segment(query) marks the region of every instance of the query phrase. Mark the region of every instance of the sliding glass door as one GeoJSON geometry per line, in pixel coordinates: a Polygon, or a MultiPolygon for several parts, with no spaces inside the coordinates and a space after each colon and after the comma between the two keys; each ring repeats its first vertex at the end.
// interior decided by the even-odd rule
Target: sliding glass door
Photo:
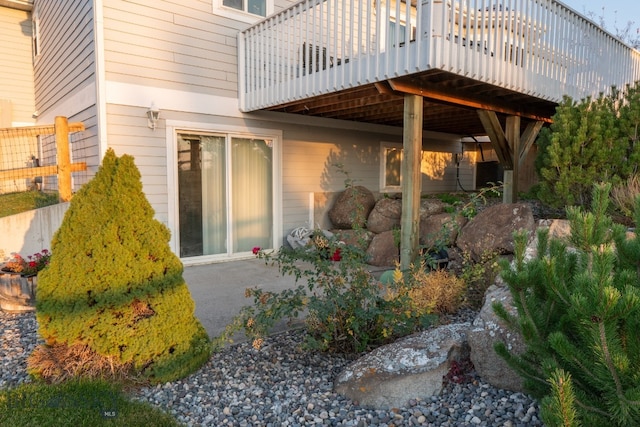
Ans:
{"type": "Polygon", "coordinates": [[[251,251],[253,247],[271,248],[273,244],[273,219],[272,190],[273,160],[271,140],[242,137],[225,134],[210,134],[178,133],[177,156],[178,161],[179,227],[180,257],[188,257],[210,255],[229,255],[251,251]]]}

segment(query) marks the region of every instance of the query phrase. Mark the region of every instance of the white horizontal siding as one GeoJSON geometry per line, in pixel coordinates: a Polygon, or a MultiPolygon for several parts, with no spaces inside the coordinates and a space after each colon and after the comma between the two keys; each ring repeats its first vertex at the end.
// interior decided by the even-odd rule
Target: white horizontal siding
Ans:
{"type": "MultiPolygon", "coordinates": [[[[37,12],[40,22],[40,55],[35,64],[35,78],[37,98],[37,107],[42,113],[53,109],[66,98],[82,91],[83,87],[95,84],[95,55],[92,2],[84,1],[62,0],[53,2],[39,2],[36,6],[37,12]]],[[[93,100],[89,100],[89,104],[96,104],[95,95],[93,100]]]]}
{"type": "Polygon", "coordinates": [[[32,59],[31,34],[32,29],[30,13],[0,6],[0,77],[0,99],[10,101],[12,110],[7,114],[9,123],[4,123],[3,127],[9,127],[15,124],[27,124],[36,122],[32,116],[35,109],[34,78],[32,59]]]}
{"type": "Polygon", "coordinates": [[[140,172],[144,192],[155,211],[156,218],[166,224],[168,220],[168,202],[166,141],[162,121],[158,122],[158,127],[153,131],[147,127],[146,109],[133,107],[109,104],[107,110],[108,123],[107,130],[109,146],[119,155],[127,154],[134,157],[134,161],[140,172]]]}
{"type": "Polygon", "coordinates": [[[212,1],[172,1],[154,2],[142,1],[134,2],[113,0],[104,3],[105,70],[107,80],[219,96],[237,98],[237,34],[246,24],[213,14],[212,1]]]}

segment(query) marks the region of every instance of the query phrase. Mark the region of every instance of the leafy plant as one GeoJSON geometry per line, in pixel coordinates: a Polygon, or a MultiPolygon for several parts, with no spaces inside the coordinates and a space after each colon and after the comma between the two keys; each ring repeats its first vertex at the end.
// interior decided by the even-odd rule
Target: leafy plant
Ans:
{"type": "Polygon", "coordinates": [[[636,198],[640,195],[640,174],[637,173],[632,175],[622,182],[612,187],[611,198],[615,208],[625,217],[631,219],[633,215],[636,198]]]}
{"type": "MultiPolygon", "coordinates": [[[[636,332],[640,326],[640,231],[629,237],[625,226],[613,225],[608,214],[610,184],[599,184],[594,187],[590,212],[576,206],[566,209],[571,227],[569,242],[549,237],[547,229],[538,231],[537,255],[529,260],[524,259],[528,236],[521,232],[515,235],[516,249],[513,264],[501,261],[502,275],[512,294],[517,315],[511,315],[499,304],[493,304],[496,313],[522,335],[527,347],[522,355],[511,354],[502,342],[495,349],[524,379],[525,386],[535,397],[542,398],[544,422],[548,425],[635,426],[640,418],[640,340],[636,332]]],[[[640,197],[635,204],[635,219],[640,221],[640,197]]]]}
{"type": "Polygon", "coordinates": [[[277,293],[267,292],[257,288],[246,290],[246,296],[253,299],[253,304],[244,307],[220,336],[213,340],[216,348],[232,341],[232,337],[242,329],[257,349],[261,346],[263,338],[276,323],[283,319],[293,319],[305,313],[305,326],[307,333],[306,346],[310,349],[340,353],[360,353],[417,330],[424,319],[417,318],[411,313],[409,297],[405,294],[397,294],[397,298],[385,298],[386,290],[371,274],[366,267],[364,252],[356,247],[341,244],[334,239],[327,239],[320,248],[315,244],[297,249],[283,248],[275,253],[266,253],[259,251],[258,255],[268,263],[277,265],[282,274],[289,274],[306,283],[277,293]],[[331,255],[340,250],[340,262],[333,261],[331,255]]]}
{"type": "Polygon", "coordinates": [[[25,259],[19,254],[13,253],[11,258],[2,266],[2,270],[9,272],[20,273],[24,276],[28,276],[35,275],[46,267],[49,263],[51,254],[46,248],[41,251],[29,256],[25,259]]]}
{"type": "Polygon", "coordinates": [[[409,307],[412,316],[438,315],[456,313],[462,302],[462,297],[466,289],[465,282],[447,270],[441,269],[432,270],[423,262],[416,265],[412,265],[410,270],[405,273],[396,268],[393,279],[396,285],[395,292],[409,296],[409,307]]]}

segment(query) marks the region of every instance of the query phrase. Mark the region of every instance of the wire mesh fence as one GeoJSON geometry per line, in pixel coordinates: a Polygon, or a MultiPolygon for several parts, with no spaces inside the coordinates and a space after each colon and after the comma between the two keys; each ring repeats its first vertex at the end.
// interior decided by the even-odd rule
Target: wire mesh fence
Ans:
{"type": "Polygon", "coordinates": [[[17,193],[31,191],[40,191],[50,193],[58,193],[62,201],[70,199],[73,189],[87,181],[86,163],[72,160],[86,160],[84,127],[83,123],[69,123],[65,117],[57,117],[55,124],[40,126],[5,128],[0,129],[0,194],[17,193]]]}

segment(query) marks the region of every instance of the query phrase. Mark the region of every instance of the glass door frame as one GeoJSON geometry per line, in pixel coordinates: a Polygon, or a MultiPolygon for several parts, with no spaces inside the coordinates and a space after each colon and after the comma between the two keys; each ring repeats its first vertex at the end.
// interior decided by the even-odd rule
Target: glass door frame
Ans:
{"type": "MultiPolygon", "coordinates": [[[[167,156],[167,225],[171,231],[170,246],[173,252],[179,256],[180,252],[179,241],[179,207],[178,202],[179,196],[177,156],[178,133],[198,133],[219,135],[224,134],[228,137],[266,139],[273,141],[272,152],[272,195],[273,237],[272,248],[277,249],[281,246],[283,238],[282,207],[282,130],[239,126],[221,125],[167,120],[166,126],[167,156]]],[[[255,257],[251,251],[239,253],[230,253],[231,244],[223,254],[197,256],[181,258],[184,265],[192,265],[250,258],[255,257]]]]}

